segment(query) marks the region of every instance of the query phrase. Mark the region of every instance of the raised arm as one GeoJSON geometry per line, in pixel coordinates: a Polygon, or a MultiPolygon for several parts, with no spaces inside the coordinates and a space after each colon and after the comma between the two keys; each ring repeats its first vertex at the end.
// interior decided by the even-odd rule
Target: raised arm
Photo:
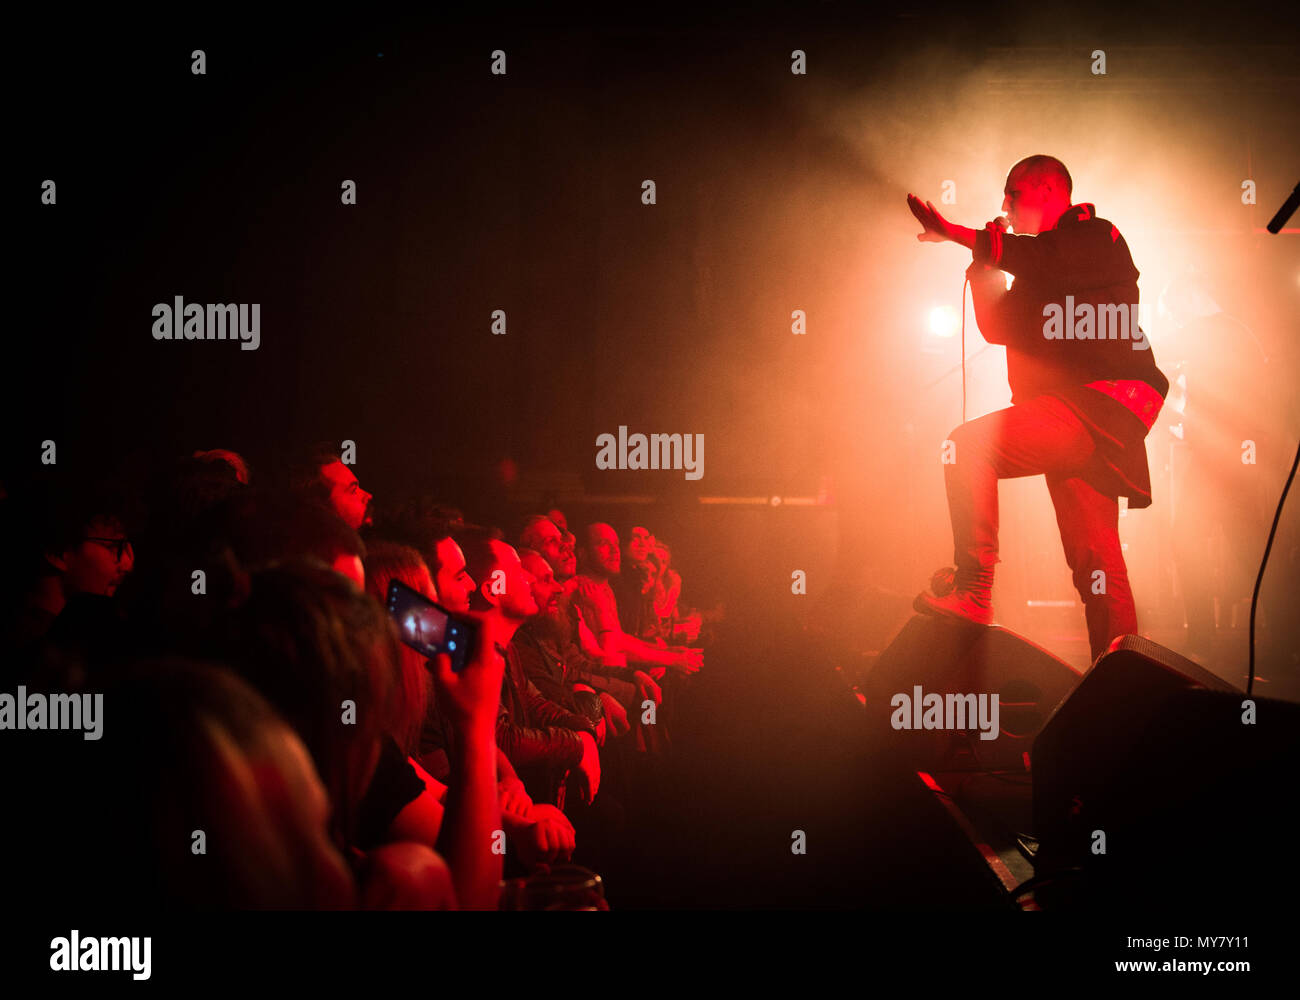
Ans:
{"type": "Polygon", "coordinates": [[[452,672],[450,657],[443,653],[431,660],[437,698],[452,725],[456,739],[439,847],[450,866],[460,906],[471,909],[496,909],[502,872],[502,856],[493,850],[495,833],[501,826],[501,814],[498,797],[496,727],[505,659],[496,653],[482,628],[479,632],[479,647],[470,663],[459,674],[452,672]]]}

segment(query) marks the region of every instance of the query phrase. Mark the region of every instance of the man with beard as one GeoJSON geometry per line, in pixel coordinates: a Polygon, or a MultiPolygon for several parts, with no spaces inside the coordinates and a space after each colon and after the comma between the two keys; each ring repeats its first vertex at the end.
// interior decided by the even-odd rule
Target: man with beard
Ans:
{"type": "Polygon", "coordinates": [[[577,778],[578,791],[586,802],[596,799],[601,770],[593,722],[546,699],[523,673],[514,636],[520,626],[539,611],[532,595],[532,581],[519,560],[517,552],[490,529],[468,529],[458,537],[471,577],[478,584],[470,598],[470,609],[507,661],[497,728],[497,743],[516,769],[534,801],[556,802],[565,771],[572,771],[577,778]]]}
{"type": "Polygon", "coordinates": [[[537,570],[541,570],[540,562],[546,565],[557,588],[556,601],[558,613],[545,627],[549,629],[558,655],[568,662],[571,679],[611,695],[626,710],[639,717],[641,705],[648,699],[657,705],[662,702],[662,691],[654,679],[646,672],[629,668],[624,653],[605,653],[572,598],[576,568],[576,555],[572,546],[567,544],[559,527],[547,516],[534,515],[526,521],[520,540],[521,550],[541,557],[531,564],[537,570]]]}
{"type": "Polygon", "coordinates": [[[571,622],[559,603],[562,587],[555,579],[549,564],[538,553],[524,548],[519,554],[523,567],[532,577],[532,593],[539,610],[515,635],[524,673],[548,699],[572,711],[586,715],[597,723],[597,742],[602,745],[606,736],[618,737],[629,730],[627,712],[614,697],[606,692],[597,693],[588,685],[577,680],[587,660],[573,647],[571,622]]]}
{"type": "Polygon", "coordinates": [[[520,538],[520,548],[530,550],[540,555],[550,565],[555,580],[563,586],[576,574],[576,553],[566,550],[563,531],[546,515],[533,515],[526,520],[520,538]]]}
{"type": "Polygon", "coordinates": [[[626,657],[620,652],[606,652],[601,649],[594,633],[583,618],[582,613],[572,598],[576,583],[576,544],[573,536],[560,528],[549,516],[533,515],[526,521],[520,537],[520,548],[535,551],[548,563],[556,580],[561,586],[560,605],[570,619],[574,642],[588,657],[613,667],[626,667],[626,657]]]}
{"type": "Polygon", "coordinates": [[[369,509],[373,496],[360,487],[358,479],[348,465],[344,464],[337,449],[326,444],[316,446],[294,476],[294,484],[296,488],[329,505],[352,530],[357,532],[373,523],[369,509]]]}

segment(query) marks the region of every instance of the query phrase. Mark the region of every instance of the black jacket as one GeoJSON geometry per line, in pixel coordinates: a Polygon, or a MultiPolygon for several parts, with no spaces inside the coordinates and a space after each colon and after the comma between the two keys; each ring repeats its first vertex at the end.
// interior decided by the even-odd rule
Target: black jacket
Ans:
{"type": "Polygon", "coordinates": [[[1131,508],[1150,506],[1151,495],[1144,440],[1148,430],[1139,418],[1114,399],[1088,387],[1088,383],[1105,380],[1141,380],[1165,397],[1170,383],[1156,365],[1151,345],[1137,324],[1126,325],[1138,303],[1137,271],[1123,236],[1111,222],[1096,217],[1093,205],[1085,203],[1069,207],[1053,228],[1035,237],[1001,233],[987,228],[977,233],[969,275],[978,327],[988,343],[1006,345],[1008,376],[1014,404],[1048,393],[1060,397],[1079,415],[1097,442],[1097,455],[1084,477],[1105,494],[1128,497],[1131,508]],[[1090,339],[1069,339],[1048,325],[1056,308],[1064,326],[1072,321],[1063,314],[1083,308],[1093,316],[1090,339]],[[1015,276],[1013,287],[1007,291],[1003,271],[1015,276]]]}
{"type": "Polygon", "coordinates": [[[530,794],[537,801],[554,802],[564,772],[577,766],[582,760],[583,747],[578,731],[594,733],[594,727],[590,720],[568,711],[545,698],[524,674],[516,642],[512,642],[506,649],[506,666],[501,698],[501,707],[496,730],[497,744],[515,768],[530,794]]]}
{"type": "MultiPolygon", "coordinates": [[[[573,691],[576,671],[569,657],[563,656],[552,641],[541,637],[527,622],[515,634],[513,645],[519,655],[522,671],[544,698],[566,710],[586,718],[593,726],[598,725],[604,714],[599,696],[586,691],[573,691]]],[[[580,654],[572,653],[572,659],[577,662],[586,661],[580,654]]]]}

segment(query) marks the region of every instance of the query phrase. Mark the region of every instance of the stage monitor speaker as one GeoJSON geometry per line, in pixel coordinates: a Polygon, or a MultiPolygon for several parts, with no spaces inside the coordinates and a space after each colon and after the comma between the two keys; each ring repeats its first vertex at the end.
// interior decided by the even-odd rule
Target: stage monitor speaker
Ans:
{"type": "Polygon", "coordinates": [[[1079,681],[1080,675],[1073,667],[1025,638],[999,626],[981,626],[935,616],[916,615],[907,622],[859,686],[867,711],[870,729],[868,738],[906,766],[930,770],[974,768],[1026,772],[1025,754],[1053,710],[1079,681]],[[955,719],[955,708],[969,708],[971,700],[948,699],[949,695],[985,696],[985,720],[991,720],[992,698],[997,700],[998,730],[995,739],[981,739],[979,716],[955,719]],[[964,729],[925,729],[924,709],[927,695],[943,695],[944,723],[964,721],[964,729]],[[920,714],[921,728],[894,728],[893,721],[914,724],[920,714]],[[909,703],[900,711],[893,699],[904,694],[909,703]],[[912,704],[919,686],[921,705],[919,712],[912,704]]]}
{"type": "Polygon", "coordinates": [[[1293,806],[1294,771],[1300,746],[1300,704],[1255,697],[1253,725],[1249,720],[1244,692],[1177,654],[1137,635],[1118,638],[1046,723],[1031,749],[1034,834],[1040,842],[1038,871],[1069,866],[1144,874],[1164,870],[1170,884],[1189,873],[1213,869],[1201,860],[1228,857],[1233,843],[1246,850],[1249,838],[1267,834],[1293,806]]]}

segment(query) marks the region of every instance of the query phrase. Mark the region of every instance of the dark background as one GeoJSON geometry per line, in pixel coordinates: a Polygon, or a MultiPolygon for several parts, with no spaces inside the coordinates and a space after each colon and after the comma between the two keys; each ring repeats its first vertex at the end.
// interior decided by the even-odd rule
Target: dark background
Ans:
{"type": "MultiPolygon", "coordinates": [[[[380,508],[405,491],[428,492],[479,519],[505,522],[547,501],[627,527],[644,521],[673,543],[694,602],[759,597],[772,615],[788,614],[790,568],[809,570],[809,593],[857,602],[865,585],[908,598],[949,553],[938,444],[961,418],[957,341],[926,339],[925,316],[935,304],[958,308],[963,255],[950,247],[917,246],[902,196],[911,189],[937,201],[942,179],[957,178],[961,195],[950,217],[977,227],[997,212],[1005,169],[1027,152],[1055,152],[1073,166],[1077,200],[1095,200],[1133,245],[1148,304],[1178,267],[1197,266],[1224,309],[1248,321],[1273,358],[1274,402],[1258,405],[1261,432],[1278,435],[1260,463],[1275,498],[1296,434],[1296,236],[1262,237],[1258,231],[1298,178],[1295,17],[1249,5],[1179,13],[1045,4],[886,6],[823,3],[638,9],[283,15],[262,8],[109,15],[17,22],[12,35],[16,236],[4,415],[5,481],[17,488],[42,477],[40,441],[55,439],[62,467],[109,471],[138,484],[161,456],[225,446],[246,454],[258,476],[281,471],[295,449],[316,440],[357,442],[357,474],[380,508]],[[705,477],[595,470],[595,437],[623,424],[635,431],[705,435],[705,477]],[[179,295],[188,301],[261,303],[261,345],[153,341],[151,307],[179,295]],[[820,497],[822,507],[700,506],[699,497],[820,497]],[[1259,207],[1244,212],[1237,196],[1242,176],[1258,180],[1259,207]],[[1095,47],[1110,53],[1105,79],[1085,72],[1095,47]],[[790,75],[791,49],[807,51],[809,76],[790,75]],[[790,335],[791,309],[808,312],[809,335],[790,335]],[[38,203],[43,179],[58,181],[58,206],[38,203]],[[489,52],[507,51],[508,75],[489,74],[489,52]],[[357,181],[358,205],[340,204],[342,179],[357,181]],[[657,181],[658,205],[640,204],[642,179],[657,181]],[[508,335],[489,334],[490,313],[507,311],[508,335]],[[192,49],[206,50],[207,76],[190,74],[192,49]]],[[[1073,597],[1041,481],[1005,488],[1009,534],[1001,585],[1013,597],[1073,597]]],[[[1130,555],[1142,615],[1174,615],[1160,492],[1130,555]]],[[[998,350],[971,364],[971,416],[1006,403],[998,350]]]]}
{"type": "MultiPolygon", "coordinates": [[[[728,619],[678,720],[678,753],[668,781],[633,805],[632,869],[609,881],[616,907],[873,908],[926,914],[912,939],[927,945],[933,914],[1006,909],[982,862],[925,790],[864,751],[864,719],[845,677],[908,616],[911,597],[951,552],[938,445],[961,418],[958,341],[926,332],[933,307],[959,308],[964,253],[917,244],[905,193],[938,200],[943,179],[959,182],[952,219],[977,227],[997,213],[1006,169],[1028,153],[1058,154],[1072,167],[1076,196],[1119,224],[1134,251],[1146,303],[1186,269],[1266,347],[1271,369],[1230,389],[1257,420],[1266,493],[1275,500],[1297,439],[1297,240],[1259,232],[1300,176],[1296,17],[1259,6],[1088,9],[1052,4],[886,6],[816,1],[796,5],[428,13],[238,10],[21,14],[8,35],[14,186],[0,483],[16,496],[52,474],[39,460],[42,440],[56,440],[61,469],[113,474],[141,491],[160,460],[198,448],[233,447],[269,478],[313,440],[357,442],[357,474],[380,508],[406,492],[424,492],[499,524],[556,500],[578,528],[592,517],[648,526],[672,543],[689,604],[725,603],[728,619]],[[705,477],[595,470],[595,437],[623,424],[633,431],[705,435],[705,477]],[[261,303],[261,345],[153,341],[151,307],[180,295],[187,301],[261,303]],[[1106,79],[1085,72],[1094,47],[1111,55],[1106,79]],[[1240,205],[1241,178],[1257,179],[1259,206],[1240,205]],[[791,49],[808,52],[808,77],[789,74],[791,49]],[[809,335],[790,335],[791,309],[807,310],[809,335]],[[809,855],[789,854],[791,830],[808,831],[809,855]],[[794,568],[808,572],[808,599],[789,592],[794,568]],[[494,48],[508,52],[507,76],[487,72],[494,48]],[[58,181],[58,206],[39,204],[44,179],[58,181]],[[490,313],[507,310],[509,334],[490,335],[490,313]],[[642,179],[657,180],[658,205],[640,204],[642,179]],[[207,51],[207,76],[190,74],[192,49],[207,51]],[[345,177],[359,186],[355,208],[338,200],[345,177]],[[758,498],[758,503],[699,504],[701,497],[758,498]]],[[[1005,484],[999,618],[1075,664],[1087,641],[1041,480],[1005,484]],[[1023,611],[1031,597],[1073,600],[1057,621],[1023,611]]],[[[1151,435],[1156,505],[1122,523],[1142,621],[1175,649],[1182,621],[1170,577],[1170,538],[1161,423],[1151,435]]],[[[997,349],[970,361],[970,416],[1006,404],[1005,369],[997,349]]],[[[1267,583],[1275,594],[1295,594],[1297,502],[1292,499],[1267,583]]],[[[1259,666],[1270,682],[1296,678],[1292,640],[1259,666]]],[[[1177,351],[1173,332],[1152,332],[1158,363],[1177,351]]],[[[1244,682],[1244,646],[1224,674],[1244,682]]],[[[1239,878],[1267,893],[1268,873],[1239,878]]]]}

